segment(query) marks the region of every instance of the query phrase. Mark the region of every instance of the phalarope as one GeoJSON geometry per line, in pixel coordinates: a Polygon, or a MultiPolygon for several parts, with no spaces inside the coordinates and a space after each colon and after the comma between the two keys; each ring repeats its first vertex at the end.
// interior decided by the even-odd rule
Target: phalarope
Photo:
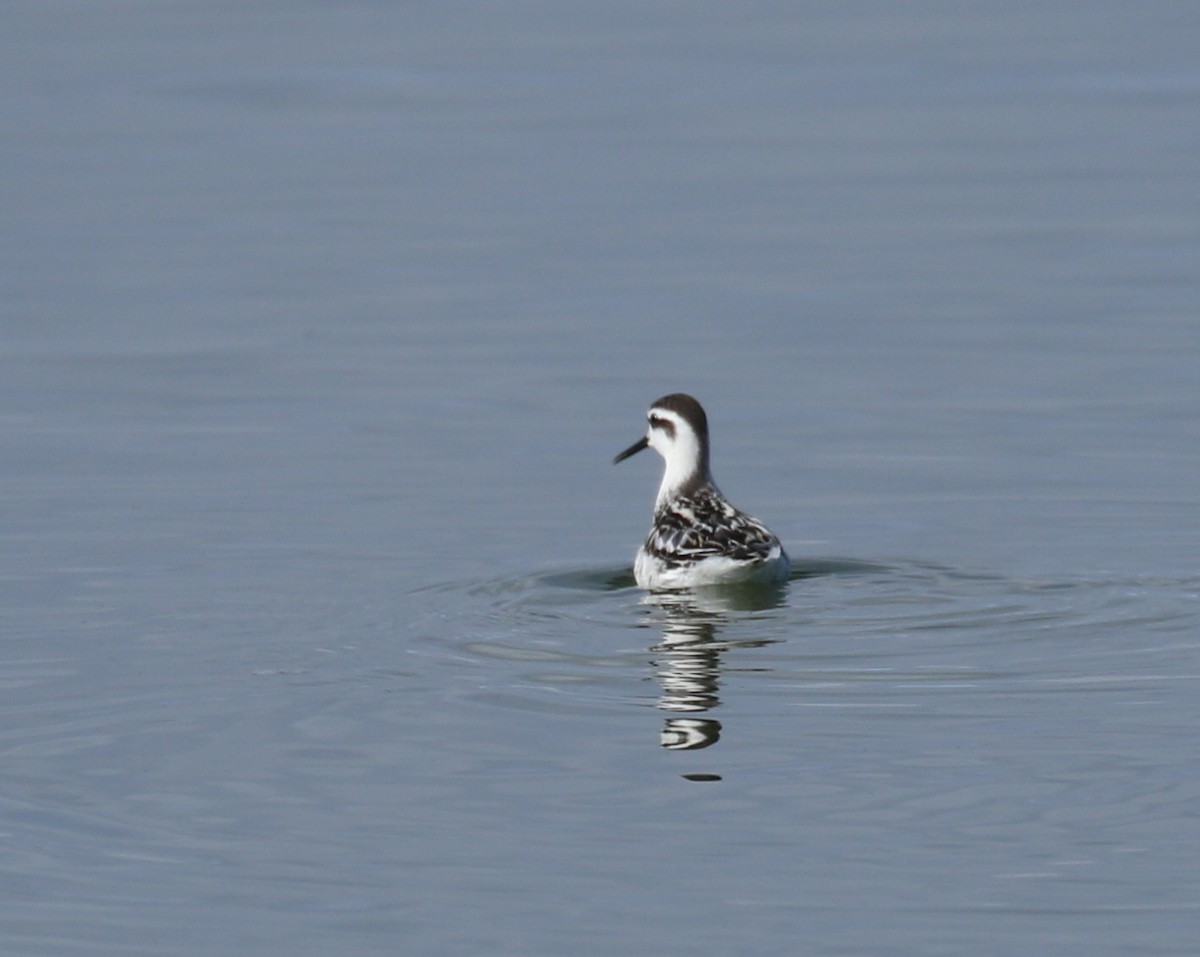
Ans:
{"type": "Polygon", "coordinates": [[[717,584],[752,582],[769,583],[787,579],[791,563],[778,538],[758,521],[729,504],[713,481],[709,465],[709,440],[707,418],[702,406],[690,395],[677,392],[656,400],[647,413],[649,425],[646,435],[614,458],[614,465],[650,446],[662,456],[665,466],[655,505],[652,529],[636,556],[634,571],[637,584],[646,589],[674,589],[717,584]]]}

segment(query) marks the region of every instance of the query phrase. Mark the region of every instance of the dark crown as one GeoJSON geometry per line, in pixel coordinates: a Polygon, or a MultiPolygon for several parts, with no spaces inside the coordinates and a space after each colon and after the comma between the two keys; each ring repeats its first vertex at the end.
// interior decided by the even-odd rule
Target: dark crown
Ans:
{"type": "Polygon", "coordinates": [[[707,415],[697,400],[685,393],[672,393],[657,400],[651,406],[651,410],[658,409],[674,412],[687,422],[706,446],[708,435],[707,415]]]}

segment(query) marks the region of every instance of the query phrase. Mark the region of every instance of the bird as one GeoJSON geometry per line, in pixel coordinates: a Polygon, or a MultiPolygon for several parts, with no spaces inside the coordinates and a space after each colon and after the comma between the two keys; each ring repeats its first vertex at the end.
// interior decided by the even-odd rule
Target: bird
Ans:
{"type": "Polygon", "coordinates": [[[729,504],[714,482],[710,470],[710,449],[707,416],[699,401],[686,393],[672,393],[656,400],[647,411],[648,427],[646,434],[614,458],[614,465],[649,447],[664,459],[664,471],[655,502],[652,528],[635,556],[634,575],[638,586],[653,591],[739,583],[779,583],[790,574],[790,561],[778,537],[759,521],[729,504]]]}

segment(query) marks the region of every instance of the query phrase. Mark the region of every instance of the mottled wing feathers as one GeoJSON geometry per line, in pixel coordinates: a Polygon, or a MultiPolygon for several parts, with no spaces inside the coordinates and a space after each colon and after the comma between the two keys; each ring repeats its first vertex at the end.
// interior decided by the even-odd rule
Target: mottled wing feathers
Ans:
{"type": "Polygon", "coordinates": [[[766,561],[781,548],[778,539],[759,522],[730,505],[712,487],[705,487],[691,494],[673,499],[656,512],[653,527],[644,545],[645,551],[668,567],[676,567],[718,556],[749,563],[766,561]]]}

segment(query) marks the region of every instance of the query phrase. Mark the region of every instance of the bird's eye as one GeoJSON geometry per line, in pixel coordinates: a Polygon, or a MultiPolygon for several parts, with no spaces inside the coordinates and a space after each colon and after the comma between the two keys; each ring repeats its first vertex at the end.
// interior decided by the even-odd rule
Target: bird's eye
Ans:
{"type": "Polygon", "coordinates": [[[656,415],[649,415],[649,422],[652,429],[661,430],[669,439],[674,439],[675,435],[675,427],[673,422],[667,418],[656,415]]]}

